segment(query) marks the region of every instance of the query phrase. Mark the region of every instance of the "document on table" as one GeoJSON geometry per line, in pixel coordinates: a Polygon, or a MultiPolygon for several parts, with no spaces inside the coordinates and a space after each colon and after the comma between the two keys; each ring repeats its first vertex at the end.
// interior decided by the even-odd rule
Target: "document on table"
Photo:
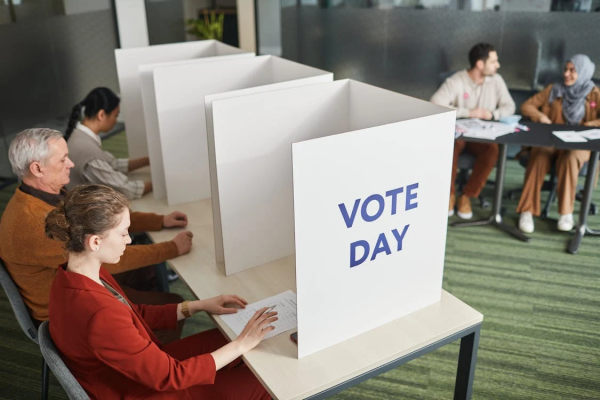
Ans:
{"type": "Polygon", "coordinates": [[[579,132],[571,131],[553,131],[553,134],[559,138],[564,142],[587,142],[587,139],[580,134],[579,132]]]}
{"type": "Polygon", "coordinates": [[[456,132],[462,133],[463,136],[468,137],[490,140],[494,140],[498,137],[504,135],[514,132],[514,126],[503,123],[486,121],[478,119],[465,119],[456,121],[456,132]]]}
{"type": "Polygon", "coordinates": [[[595,140],[600,139],[600,129],[589,129],[591,130],[580,131],[579,134],[589,140],[595,140]]]}
{"type": "Polygon", "coordinates": [[[289,290],[278,295],[247,305],[245,309],[240,309],[236,314],[225,314],[220,316],[223,321],[230,327],[235,334],[239,336],[250,319],[260,308],[276,306],[273,311],[278,312],[278,320],[270,324],[276,328],[264,336],[264,340],[297,327],[297,296],[293,291],[289,290]]]}

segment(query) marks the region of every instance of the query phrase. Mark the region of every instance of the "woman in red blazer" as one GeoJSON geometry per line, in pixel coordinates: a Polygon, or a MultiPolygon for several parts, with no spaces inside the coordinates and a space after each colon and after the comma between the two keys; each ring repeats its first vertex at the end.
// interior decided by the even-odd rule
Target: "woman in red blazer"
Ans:
{"type": "Polygon", "coordinates": [[[229,343],[215,328],[163,346],[151,331],[157,329],[175,329],[177,321],[198,311],[205,311],[215,314],[236,312],[236,308],[226,308],[225,304],[236,304],[244,308],[246,301],[234,295],[168,305],[137,305],[130,302],[120,287],[101,264],[117,262],[130,242],[128,231],[130,222],[128,202],[123,195],[105,186],[90,185],[77,187],[69,193],[59,207],[49,213],[46,219],[46,235],[62,242],[69,253],[69,263],[59,268],[51,289],[49,311],[50,333],[67,366],[92,399],[270,399],[268,393],[238,357],[256,346],[273,327],[268,325],[277,319],[275,312],[264,313],[265,309],[257,312],[237,339],[229,343]]]}

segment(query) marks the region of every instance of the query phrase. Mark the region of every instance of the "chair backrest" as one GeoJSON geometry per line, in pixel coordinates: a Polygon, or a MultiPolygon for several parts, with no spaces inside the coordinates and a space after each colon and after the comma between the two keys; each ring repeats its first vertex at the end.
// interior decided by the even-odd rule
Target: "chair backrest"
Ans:
{"type": "Polygon", "coordinates": [[[89,400],[89,397],[64,363],[59,352],[56,348],[49,332],[49,321],[44,321],[40,326],[38,331],[40,348],[43,356],[46,362],[70,399],[81,400],[89,400]]]}
{"type": "Polygon", "coordinates": [[[14,282],[8,273],[2,260],[0,260],[0,283],[6,293],[16,318],[19,324],[26,335],[28,337],[38,345],[38,331],[30,315],[14,282]]]}

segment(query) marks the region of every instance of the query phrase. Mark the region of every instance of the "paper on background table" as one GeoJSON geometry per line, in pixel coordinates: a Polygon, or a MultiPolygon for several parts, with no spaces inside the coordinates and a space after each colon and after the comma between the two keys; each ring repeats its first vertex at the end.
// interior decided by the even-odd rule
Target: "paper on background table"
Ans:
{"type": "Polygon", "coordinates": [[[553,134],[559,138],[564,142],[587,142],[587,139],[580,134],[579,132],[571,131],[553,131],[553,134]]]}
{"type": "Polygon", "coordinates": [[[580,131],[579,134],[589,140],[595,140],[600,139],[600,129],[589,129],[591,130],[580,131]]]}
{"type": "Polygon", "coordinates": [[[508,124],[496,122],[484,121],[477,119],[466,119],[456,121],[456,130],[462,133],[463,136],[490,140],[494,140],[498,137],[504,135],[514,132],[514,126],[508,124]]]}
{"type": "Polygon", "coordinates": [[[239,336],[250,319],[259,309],[266,307],[277,306],[272,310],[277,312],[278,320],[270,324],[276,328],[264,336],[264,340],[282,333],[297,327],[297,296],[293,291],[289,290],[280,294],[254,303],[246,306],[246,309],[240,310],[234,314],[225,314],[220,316],[223,321],[232,329],[235,334],[239,336]]]}

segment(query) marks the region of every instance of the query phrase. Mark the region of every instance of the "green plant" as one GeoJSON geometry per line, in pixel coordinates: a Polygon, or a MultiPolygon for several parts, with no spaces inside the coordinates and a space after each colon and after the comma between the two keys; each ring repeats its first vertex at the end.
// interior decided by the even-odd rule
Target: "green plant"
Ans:
{"type": "Polygon", "coordinates": [[[223,30],[224,14],[218,14],[213,11],[209,14],[207,10],[203,10],[204,18],[202,19],[189,19],[187,22],[187,33],[195,36],[203,40],[213,39],[221,41],[223,37],[223,30]]]}

